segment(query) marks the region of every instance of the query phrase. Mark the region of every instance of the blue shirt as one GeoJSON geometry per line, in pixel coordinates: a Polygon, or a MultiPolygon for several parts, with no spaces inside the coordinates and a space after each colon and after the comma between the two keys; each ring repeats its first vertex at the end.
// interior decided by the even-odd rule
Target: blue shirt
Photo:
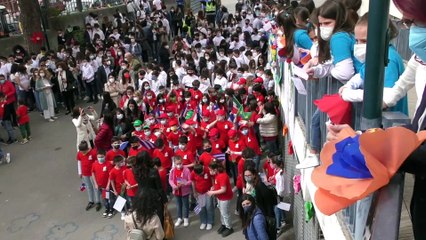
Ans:
{"type": "Polygon", "coordinates": [[[358,73],[362,65],[362,63],[355,58],[353,54],[354,49],[354,45],[356,41],[354,35],[346,32],[338,32],[333,34],[330,40],[330,44],[331,54],[333,58],[333,65],[335,65],[340,62],[346,59],[351,58],[353,62],[355,73],[358,73]]]}
{"type": "MultiPolygon", "coordinates": [[[[404,71],[404,65],[402,59],[396,49],[393,45],[389,45],[388,57],[389,61],[385,69],[384,82],[384,87],[388,88],[392,88],[395,84],[399,77],[404,71]]],[[[398,101],[396,105],[387,111],[398,111],[403,113],[408,116],[408,97],[406,96],[398,101]]],[[[365,64],[363,64],[360,71],[361,79],[364,80],[365,78],[365,64]]]]}
{"type": "Polygon", "coordinates": [[[297,46],[304,49],[311,49],[312,45],[313,45],[312,41],[309,36],[307,32],[307,30],[301,29],[297,29],[294,33],[294,41],[297,46]]]}

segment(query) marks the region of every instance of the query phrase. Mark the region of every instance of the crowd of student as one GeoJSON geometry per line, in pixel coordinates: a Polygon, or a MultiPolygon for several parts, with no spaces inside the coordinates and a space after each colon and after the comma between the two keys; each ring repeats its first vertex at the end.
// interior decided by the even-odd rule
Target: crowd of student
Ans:
{"type": "MultiPolygon", "coordinates": [[[[117,196],[124,196],[127,200],[125,211],[132,213],[124,216],[128,232],[135,228],[141,228],[152,239],[163,239],[164,213],[170,200],[175,199],[177,207],[177,217],[174,226],[190,226],[190,209],[200,216],[200,229],[211,230],[214,226],[215,206],[219,208],[221,225],[216,231],[224,237],[233,233],[232,210],[240,216],[246,239],[275,239],[285,219],[284,212],[276,206],[289,191],[285,188],[283,162],[280,157],[279,139],[280,129],[279,103],[274,91],[273,71],[276,66],[268,62],[269,34],[284,36],[287,44],[277,52],[280,58],[303,66],[311,78],[317,79],[329,75],[338,80],[349,82],[338,91],[345,100],[362,101],[358,97],[363,85],[368,14],[359,18],[356,13],[362,1],[328,0],[318,9],[311,0],[285,5],[273,1],[237,2],[234,15],[217,2],[206,2],[196,16],[190,9],[185,12],[182,0],[168,10],[162,1],[127,1],[127,13],[116,12],[111,20],[107,15],[102,20],[94,13],[87,15],[83,42],[78,42],[73,34],[78,29],[71,27],[58,32],[58,52],[41,50],[39,54],[28,53],[18,45],[8,58],[0,57],[0,116],[9,135],[8,143],[16,141],[13,131],[13,124],[21,126],[23,143],[31,139],[27,112],[36,109],[49,121],[54,121],[56,112],[62,103],[77,131],[78,171],[88,195],[87,211],[94,207],[98,212],[104,207],[103,217],[112,218],[115,213],[113,206],[117,196]],[[92,107],[75,107],[75,99],[84,97],[88,102],[102,101],[99,113],[92,107]],[[16,95],[20,104],[15,112],[16,95]],[[232,199],[237,199],[236,207],[231,206],[232,199]],[[312,60],[301,61],[308,54],[312,60]],[[356,96],[350,91],[358,91],[356,96]]],[[[391,88],[403,70],[402,60],[391,45],[385,77],[385,86],[391,88]]],[[[318,110],[313,116],[310,146],[314,155],[320,150],[318,110]]],[[[406,99],[397,110],[406,111],[406,99]]],[[[301,167],[316,166],[315,162],[301,167]]]]}

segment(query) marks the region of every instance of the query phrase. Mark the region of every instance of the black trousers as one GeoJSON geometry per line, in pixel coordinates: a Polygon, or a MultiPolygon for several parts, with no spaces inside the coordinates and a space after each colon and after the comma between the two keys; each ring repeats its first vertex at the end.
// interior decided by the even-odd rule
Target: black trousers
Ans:
{"type": "Polygon", "coordinates": [[[70,91],[63,91],[62,93],[62,97],[66,107],[69,112],[73,112],[72,111],[75,106],[74,97],[74,91],[72,90],[68,90],[70,91]]]}
{"type": "Polygon", "coordinates": [[[90,99],[90,100],[94,100],[96,101],[98,100],[97,91],[97,87],[96,82],[94,79],[92,82],[86,83],[87,90],[87,94],[90,99]]]}
{"type": "Polygon", "coordinates": [[[426,176],[419,176],[415,175],[415,180],[410,208],[414,237],[417,240],[426,239],[426,176]]]}

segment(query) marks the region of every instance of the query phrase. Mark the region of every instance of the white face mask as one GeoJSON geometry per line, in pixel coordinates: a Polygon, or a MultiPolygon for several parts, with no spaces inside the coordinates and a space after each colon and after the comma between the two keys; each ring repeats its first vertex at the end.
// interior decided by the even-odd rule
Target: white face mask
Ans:
{"type": "Polygon", "coordinates": [[[184,150],[185,149],[185,145],[181,144],[178,145],[180,146],[178,146],[180,150],[184,150]]]}
{"type": "Polygon", "coordinates": [[[366,62],[365,61],[366,55],[366,45],[365,43],[363,44],[355,44],[354,47],[354,57],[360,61],[362,63],[366,62]]]}
{"type": "Polygon", "coordinates": [[[334,27],[320,27],[320,35],[323,40],[328,41],[332,35],[333,33],[334,27]]]}
{"type": "Polygon", "coordinates": [[[136,132],[137,131],[139,131],[143,128],[141,127],[135,127],[136,132]]]}
{"type": "Polygon", "coordinates": [[[168,122],[165,120],[160,120],[160,122],[163,126],[164,125],[168,122]]]}
{"type": "Polygon", "coordinates": [[[124,119],[123,118],[123,114],[119,114],[116,116],[118,120],[124,119]]]}
{"type": "Polygon", "coordinates": [[[112,83],[116,80],[113,78],[109,78],[109,82],[112,83]]]}
{"type": "Polygon", "coordinates": [[[156,132],[153,134],[157,137],[160,137],[161,133],[162,132],[156,132]]]}

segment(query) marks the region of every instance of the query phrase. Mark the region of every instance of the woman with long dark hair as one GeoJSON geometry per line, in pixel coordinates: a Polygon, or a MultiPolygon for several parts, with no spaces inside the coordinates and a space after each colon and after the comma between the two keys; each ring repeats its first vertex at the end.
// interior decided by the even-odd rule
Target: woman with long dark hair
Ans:
{"type": "Polygon", "coordinates": [[[65,62],[61,62],[57,64],[57,78],[59,90],[61,94],[62,99],[64,102],[66,106],[67,110],[66,115],[71,113],[72,109],[75,107],[74,96],[74,90],[77,89],[77,83],[72,73],[69,69],[67,64],[65,62]]]}
{"type": "Polygon", "coordinates": [[[164,233],[159,216],[164,214],[156,212],[157,199],[155,198],[156,194],[155,190],[147,188],[149,189],[144,189],[138,192],[134,199],[133,198],[132,206],[134,210],[131,214],[126,215],[124,219],[126,232],[127,232],[127,239],[129,239],[129,234],[131,230],[136,228],[142,230],[150,240],[162,240],[164,237],[164,233]]]}
{"type": "Polygon", "coordinates": [[[114,136],[118,136],[122,141],[126,141],[130,138],[131,134],[134,129],[132,125],[128,119],[127,119],[123,110],[119,108],[118,107],[115,111],[114,124],[114,136]]]}
{"type": "Polygon", "coordinates": [[[239,212],[240,218],[242,223],[243,233],[248,240],[268,240],[269,238],[266,229],[267,228],[266,224],[266,220],[264,215],[260,209],[256,206],[256,202],[253,196],[248,194],[244,194],[241,198],[241,209],[239,212]]]}
{"type": "Polygon", "coordinates": [[[144,191],[148,189],[152,190],[152,195],[155,199],[156,203],[155,208],[160,219],[162,225],[164,222],[164,213],[163,215],[165,205],[167,202],[167,197],[162,187],[160,176],[157,170],[153,166],[153,162],[151,157],[149,153],[145,151],[137,153],[135,163],[133,167],[133,170],[135,178],[138,183],[138,191],[144,191]]]}
{"type": "Polygon", "coordinates": [[[112,115],[109,113],[110,114],[105,114],[103,117],[103,122],[101,126],[100,127],[95,139],[95,144],[96,148],[101,149],[108,151],[111,147],[112,142],[111,142],[113,135],[114,124],[112,115]]]}

